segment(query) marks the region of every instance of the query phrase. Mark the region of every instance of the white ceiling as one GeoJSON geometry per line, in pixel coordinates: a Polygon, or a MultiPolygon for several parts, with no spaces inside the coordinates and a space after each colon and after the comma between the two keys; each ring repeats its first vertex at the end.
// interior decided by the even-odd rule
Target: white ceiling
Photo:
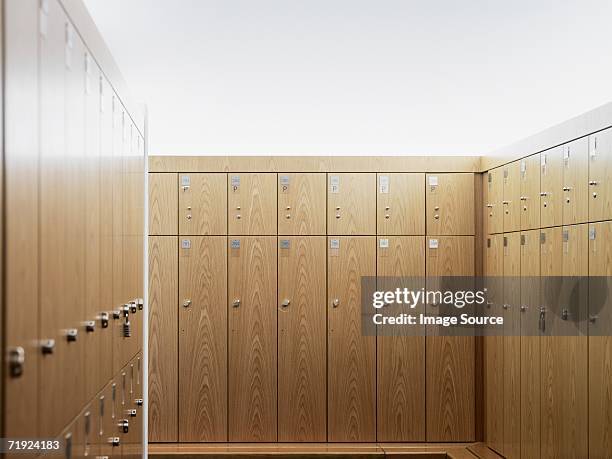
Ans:
{"type": "Polygon", "coordinates": [[[122,0],[84,0],[136,98],[145,102],[150,112],[150,154],[264,154],[307,155],[363,154],[368,155],[480,154],[512,142],[612,100],[612,4],[611,0],[122,0]]]}

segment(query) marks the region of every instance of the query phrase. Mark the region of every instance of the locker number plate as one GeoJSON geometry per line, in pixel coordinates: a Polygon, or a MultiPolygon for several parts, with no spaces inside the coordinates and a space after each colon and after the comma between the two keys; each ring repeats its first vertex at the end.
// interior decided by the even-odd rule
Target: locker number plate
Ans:
{"type": "Polygon", "coordinates": [[[231,177],[231,183],[232,191],[234,192],[238,192],[240,187],[240,176],[234,175],[232,176],[231,177]]]}
{"type": "Polygon", "coordinates": [[[232,239],[230,245],[231,249],[239,249],[240,247],[240,240],[238,239],[232,239]]]}
{"type": "Polygon", "coordinates": [[[280,242],[280,248],[283,249],[289,249],[290,247],[290,240],[286,239],[281,239],[280,242]]]}
{"type": "Polygon", "coordinates": [[[388,248],[389,246],[389,239],[380,239],[379,242],[379,247],[382,248],[388,248]]]}
{"type": "Polygon", "coordinates": [[[340,247],[340,240],[338,239],[331,239],[330,242],[330,249],[339,249],[340,247]]]}
{"type": "Polygon", "coordinates": [[[389,192],[389,176],[384,175],[379,177],[379,193],[382,194],[388,194],[389,192]]]}
{"type": "Polygon", "coordinates": [[[182,175],[184,176],[181,176],[181,186],[184,187],[189,187],[190,185],[190,176],[186,175],[182,175]]]}
{"type": "Polygon", "coordinates": [[[287,193],[289,190],[290,179],[289,176],[285,176],[280,176],[280,180],[281,192],[283,193],[287,193]]]}
{"type": "Polygon", "coordinates": [[[438,249],[439,243],[438,244],[438,239],[429,239],[429,248],[432,249],[438,249]]]}
{"type": "Polygon", "coordinates": [[[190,249],[191,247],[191,241],[187,239],[183,239],[182,241],[181,239],[181,248],[184,249],[190,249]]]}
{"type": "Polygon", "coordinates": [[[330,193],[336,194],[339,193],[339,188],[340,180],[339,176],[330,176],[330,193]]]}

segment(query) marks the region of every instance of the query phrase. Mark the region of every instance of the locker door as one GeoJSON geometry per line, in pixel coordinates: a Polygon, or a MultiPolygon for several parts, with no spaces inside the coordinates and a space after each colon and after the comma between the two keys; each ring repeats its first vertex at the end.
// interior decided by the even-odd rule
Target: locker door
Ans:
{"type": "Polygon", "coordinates": [[[589,297],[589,354],[588,358],[589,366],[588,370],[589,386],[589,457],[593,459],[606,456],[612,449],[612,338],[610,331],[612,320],[612,313],[611,300],[608,292],[611,286],[610,279],[612,275],[612,222],[602,222],[589,225],[589,297]]]}
{"type": "MultiPolygon", "coordinates": [[[[363,336],[361,328],[361,276],[376,276],[376,237],[329,237],[328,242],[328,300],[330,304],[328,318],[328,442],[376,441],[376,342],[374,336],[363,336]]],[[[342,180],[340,186],[342,191],[342,180]]]]}
{"type": "MultiPolygon", "coordinates": [[[[484,362],[485,414],[485,440],[488,446],[501,454],[503,453],[504,385],[503,365],[504,353],[504,339],[499,333],[484,337],[484,362]]],[[[485,245],[484,273],[487,291],[487,315],[501,315],[503,300],[503,236],[498,234],[488,236],[485,245]]]]}
{"type": "Polygon", "coordinates": [[[374,235],[376,231],[376,173],[349,173],[347,174],[328,174],[328,234],[341,235],[374,235]]]}
{"type": "Polygon", "coordinates": [[[196,174],[180,174],[179,205],[180,210],[179,221],[179,235],[223,235],[227,233],[227,174],[211,174],[198,173],[196,174]]]}
{"type": "Polygon", "coordinates": [[[378,175],[377,210],[377,233],[383,235],[425,235],[425,202],[424,173],[386,173],[378,175]]]}
{"type": "Polygon", "coordinates": [[[227,265],[226,236],[194,236],[180,239],[179,260],[179,422],[179,441],[193,442],[227,441],[227,308],[227,265]]]}
{"type": "Polygon", "coordinates": [[[178,397],[178,384],[177,380],[178,368],[178,316],[177,312],[178,282],[178,260],[177,237],[169,236],[150,236],[149,241],[149,337],[148,408],[149,442],[178,442],[178,419],[177,415],[178,397]]]}
{"type": "Polygon", "coordinates": [[[503,353],[504,357],[503,362],[504,401],[503,406],[504,456],[508,458],[520,458],[520,328],[520,232],[504,233],[503,240],[503,265],[504,270],[503,291],[504,300],[503,307],[504,322],[503,353]]]}
{"type": "MultiPolygon", "coordinates": [[[[427,336],[426,341],[426,377],[427,397],[426,401],[427,423],[427,441],[473,441],[475,433],[474,376],[475,341],[473,337],[427,336]]],[[[427,289],[438,288],[434,281],[437,276],[474,276],[474,236],[446,236],[437,238],[426,238],[426,263],[427,289]]],[[[434,312],[431,305],[427,312],[434,312]]]]}
{"type": "Polygon", "coordinates": [[[278,343],[278,441],[326,441],[327,436],[326,415],[326,348],[325,344],[327,320],[326,295],[326,240],[324,236],[311,237],[284,237],[279,239],[278,280],[278,328],[279,332],[278,343]]]}
{"type": "Polygon", "coordinates": [[[562,224],[563,172],[562,147],[557,147],[540,153],[541,186],[540,197],[540,204],[541,226],[544,227],[558,226],[562,224]]]}
{"type": "Polygon", "coordinates": [[[582,138],[562,146],[563,156],[563,224],[566,225],[586,222],[588,219],[588,206],[589,200],[588,195],[589,189],[588,182],[589,178],[588,159],[588,138],[582,138]]]}
{"type": "Polygon", "coordinates": [[[487,172],[486,181],[486,185],[484,189],[485,193],[485,219],[486,233],[489,234],[501,233],[503,230],[503,211],[502,207],[503,193],[503,185],[502,168],[496,168],[487,172]]]}
{"type": "Polygon", "coordinates": [[[520,171],[521,161],[515,161],[503,167],[503,198],[502,202],[503,216],[503,232],[510,232],[517,231],[520,229],[521,205],[520,195],[521,187],[521,173],[520,171]]]}
{"type": "Polygon", "coordinates": [[[521,410],[520,414],[521,428],[520,432],[521,446],[521,457],[538,457],[540,453],[540,340],[538,334],[538,324],[540,300],[539,289],[540,261],[540,230],[521,232],[520,276],[520,309],[521,313],[520,324],[521,331],[520,346],[520,378],[521,410]]]}
{"type": "Polygon", "coordinates": [[[474,235],[474,174],[468,173],[445,173],[441,174],[426,174],[426,218],[428,235],[474,235]]]}
{"type": "Polygon", "coordinates": [[[520,230],[526,230],[535,229],[540,227],[540,206],[539,202],[540,184],[540,154],[535,154],[521,160],[520,165],[520,211],[521,215],[520,220],[520,230]]]}
{"type": "Polygon", "coordinates": [[[233,173],[228,176],[228,230],[231,235],[276,235],[277,229],[277,203],[276,174],[259,173],[245,174],[237,174],[233,173]]]}
{"type": "Polygon", "coordinates": [[[169,173],[148,173],[149,193],[149,235],[177,235],[177,230],[178,213],[177,204],[178,206],[177,174],[169,173]]]}
{"type": "Polygon", "coordinates": [[[228,266],[229,340],[229,370],[228,375],[229,389],[229,441],[238,441],[273,442],[277,440],[277,324],[276,301],[277,267],[276,237],[252,237],[230,238],[228,266]]]}
{"type": "Polygon", "coordinates": [[[612,183],[609,178],[612,176],[612,129],[606,129],[589,137],[589,221],[607,220],[612,218],[612,183]]]}
{"type": "Polygon", "coordinates": [[[278,173],[278,233],[284,235],[324,235],[326,231],[326,175],[322,173],[278,173]]]}
{"type": "MultiPolygon", "coordinates": [[[[425,338],[423,333],[418,336],[402,336],[401,330],[397,334],[393,333],[377,337],[377,441],[425,441],[425,338]]],[[[387,236],[379,239],[377,264],[378,290],[392,290],[398,287],[407,287],[416,290],[424,287],[425,263],[425,253],[424,238],[420,236],[387,236]],[[397,278],[407,278],[399,282],[397,278]]],[[[403,305],[388,305],[385,314],[391,315],[405,311],[403,305]]],[[[412,310],[415,315],[423,312],[422,305],[412,310]]]]}

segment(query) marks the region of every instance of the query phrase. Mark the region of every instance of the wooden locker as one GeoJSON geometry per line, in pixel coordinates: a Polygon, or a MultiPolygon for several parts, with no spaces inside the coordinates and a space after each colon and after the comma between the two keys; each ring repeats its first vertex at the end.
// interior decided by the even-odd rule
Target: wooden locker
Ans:
{"type": "MultiPolygon", "coordinates": [[[[485,427],[485,440],[488,446],[503,455],[504,386],[503,364],[504,360],[504,337],[492,331],[491,336],[484,336],[484,349],[485,427]]],[[[484,272],[487,291],[487,315],[501,315],[503,300],[503,234],[493,234],[486,238],[484,253],[484,272]]]]}
{"type": "Polygon", "coordinates": [[[148,408],[149,442],[178,442],[178,313],[178,250],[177,236],[149,236],[149,339],[148,408]]]}
{"type": "Polygon", "coordinates": [[[440,174],[426,174],[426,222],[428,235],[473,235],[475,226],[474,197],[474,174],[468,173],[444,173],[440,174]]]}
{"type": "Polygon", "coordinates": [[[612,129],[607,129],[589,136],[589,222],[612,219],[612,183],[609,179],[612,174],[612,129]]]}
{"type": "Polygon", "coordinates": [[[377,210],[377,233],[383,235],[425,235],[425,177],[423,173],[385,173],[378,175],[377,210]]]}
{"type": "MultiPolygon", "coordinates": [[[[425,441],[426,414],[425,409],[425,345],[424,326],[420,336],[402,336],[401,329],[386,336],[377,336],[377,441],[425,441]]],[[[398,287],[407,287],[416,290],[424,287],[425,265],[425,242],[423,236],[385,236],[378,239],[377,272],[379,290],[392,290],[398,287]],[[405,278],[401,282],[398,278],[405,278]]],[[[385,315],[391,315],[405,312],[405,305],[388,305],[385,315]]],[[[414,314],[424,312],[421,304],[410,312],[414,314]]]]}
{"type": "Polygon", "coordinates": [[[486,172],[486,185],[484,188],[485,220],[486,234],[502,233],[503,229],[503,210],[502,206],[503,194],[503,173],[501,168],[496,168],[486,172]]]}
{"type": "MultiPolygon", "coordinates": [[[[23,351],[24,359],[21,367],[7,368],[2,384],[3,394],[3,426],[5,437],[38,437],[38,422],[33,422],[38,412],[38,378],[40,355],[38,328],[39,320],[39,249],[39,138],[32,132],[38,132],[39,109],[38,100],[39,91],[38,80],[38,23],[39,5],[36,1],[9,0],[4,2],[4,111],[4,163],[3,168],[5,225],[4,230],[4,279],[2,283],[4,298],[3,337],[5,341],[7,355],[19,356],[23,351]]],[[[48,101],[50,95],[46,92],[47,113],[56,110],[48,101]]],[[[50,145],[40,145],[41,153],[50,154],[50,145]]],[[[52,131],[46,130],[44,139],[48,140],[52,131]]]]}
{"type": "Polygon", "coordinates": [[[504,456],[509,459],[514,458],[520,458],[520,431],[521,427],[520,410],[520,246],[520,232],[504,233],[503,238],[503,298],[504,333],[503,340],[503,382],[504,386],[503,393],[503,429],[504,435],[503,448],[504,456]]]}
{"type": "Polygon", "coordinates": [[[610,327],[612,323],[612,313],[611,300],[608,292],[611,286],[610,279],[612,275],[612,222],[602,222],[589,225],[589,318],[588,367],[589,451],[589,457],[594,459],[607,456],[612,449],[612,336],[610,336],[610,327]]]}
{"type": "Polygon", "coordinates": [[[540,153],[540,169],[541,173],[540,180],[540,218],[542,227],[547,227],[558,226],[562,224],[563,174],[563,170],[562,147],[556,147],[540,153]]]}
{"type": "Polygon", "coordinates": [[[574,224],[587,222],[588,218],[589,192],[588,182],[589,178],[588,147],[588,138],[585,137],[566,144],[562,146],[563,166],[563,202],[562,220],[564,225],[574,224]]]}
{"type": "Polygon", "coordinates": [[[227,174],[213,173],[198,173],[188,174],[184,173],[179,175],[180,184],[179,193],[179,235],[227,235],[227,174]]]}
{"type": "Polygon", "coordinates": [[[327,436],[326,418],[327,414],[326,347],[325,343],[327,320],[326,295],[326,238],[322,236],[302,237],[304,236],[279,237],[278,280],[278,432],[278,441],[285,442],[303,441],[317,442],[326,441],[327,436]]]}
{"type": "Polygon", "coordinates": [[[149,235],[176,235],[177,231],[178,211],[177,207],[178,203],[177,174],[171,173],[148,173],[149,195],[149,235]]]}
{"type": "Polygon", "coordinates": [[[231,173],[228,178],[228,230],[230,235],[277,235],[277,203],[276,174],[266,173],[253,173],[241,174],[231,173]]]}
{"type": "Polygon", "coordinates": [[[276,237],[257,236],[253,237],[230,238],[229,245],[228,272],[229,361],[228,383],[229,403],[229,441],[273,442],[277,440],[277,319],[276,306],[277,264],[276,237]]]}
{"type": "Polygon", "coordinates": [[[521,232],[520,265],[520,316],[520,403],[521,407],[520,414],[521,429],[520,434],[521,457],[538,457],[540,453],[540,389],[541,385],[540,376],[540,338],[538,331],[538,323],[540,302],[539,287],[540,265],[540,230],[521,232]]]}
{"type": "Polygon", "coordinates": [[[521,204],[521,173],[520,169],[521,165],[521,161],[515,161],[503,167],[503,198],[502,202],[503,220],[503,231],[506,233],[520,230],[521,204]]]}
{"type": "MultiPolygon", "coordinates": [[[[475,379],[475,337],[455,336],[426,336],[426,383],[427,441],[449,442],[454,441],[473,441],[475,434],[475,396],[474,391],[475,379]]],[[[426,238],[426,272],[428,289],[435,289],[435,278],[439,276],[474,276],[474,236],[447,236],[437,238],[426,238]]],[[[428,313],[432,313],[430,305],[428,313]]]]}
{"type": "Polygon", "coordinates": [[[328,234],[341,235],[376,235],[376,173],[346,173],[344,174],[328,174],[328,234]]]}
{"type": "Polygon", "coordinates": [[[227,441],[227,308],[227,256],[225,236],[193,236],[180,238],[179,259],[179,351],[179,441],[190,442],[227,441]]]}
{"type": "Polygon", "coordinates": [[[278,173],[278,235],[326,235],[326,175],[322,173],[278,173]]]}
{"type": "Polygon", "coordinates": [[[520,160],[520,211],[521,215],[520,220],[520,230],[527,230],[536,229],[540,227],[540,155],[536,154],[520,160]]]}
{"type": "MultiPolygon", "coordinates": [[[[328,237],[328,301],[330,305],[328,315],[328,442],[371,442],[376,440],[376,336],[363,336],[361,328],[361,277],[376,275],[376,237],[328,237]]],[[[340,193],[347,193],[341,189],[347,184],[341,180],[340,185],[340,193]]]]}

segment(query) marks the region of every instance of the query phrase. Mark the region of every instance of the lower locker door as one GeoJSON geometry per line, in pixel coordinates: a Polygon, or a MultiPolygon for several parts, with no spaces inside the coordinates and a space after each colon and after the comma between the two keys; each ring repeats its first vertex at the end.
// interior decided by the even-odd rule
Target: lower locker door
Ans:
{"type": "Polygon", "coordinates": [[[273,442],[277,440],[277,316],[276,301],[277,265],[276,236],[247,236],[229,238],[228,276],[229,362],[228,396],[229,402],[229,440],[244,442],[273,442]]]}

